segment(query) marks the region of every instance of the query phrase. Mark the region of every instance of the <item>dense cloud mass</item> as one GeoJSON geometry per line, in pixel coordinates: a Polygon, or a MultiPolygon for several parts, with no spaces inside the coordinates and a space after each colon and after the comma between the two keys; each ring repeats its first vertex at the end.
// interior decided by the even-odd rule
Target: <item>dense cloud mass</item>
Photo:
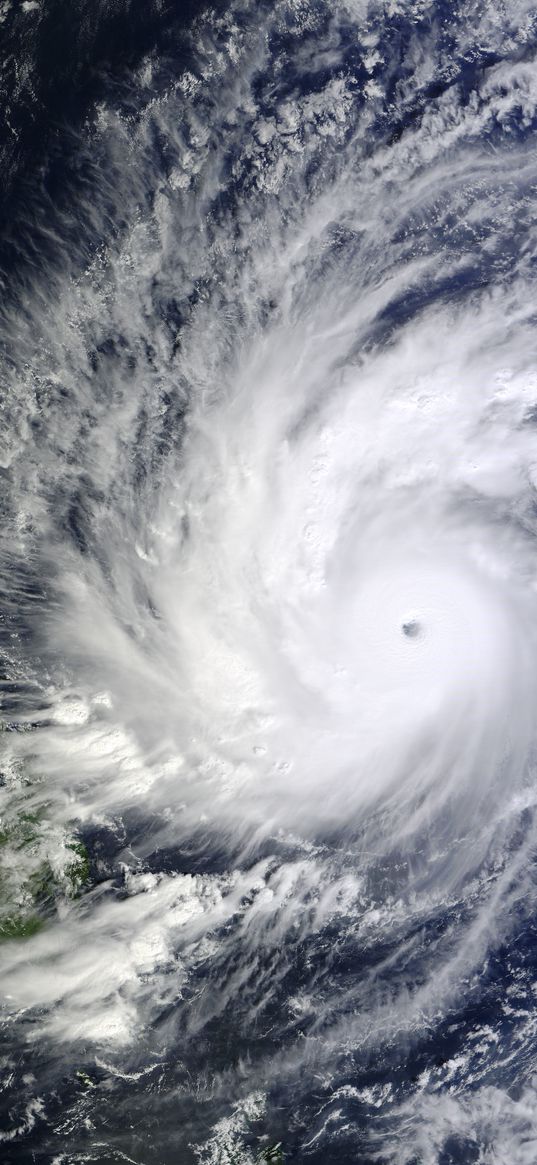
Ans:
{"type": "Polygon", "coordinates": [[[0,954],[4,989],[2,1158],[10,1165],[134,1162],[138,1165],[300,1165],[533,1165],[537,1155],[535,893],[537,694],[537,362],[535,300],[537,157],[537,11],[529,4],[280,0],[268,5],[242,0],[177,16],[171,5],[133,12],[128,51],[104,53],[107,31],[129,24],[128,8],[81,10],[70,76],[48,89],[45,51],[58,13],[43,0],[3,0],[0,16],[9,32],[13,133],[1,148],[9,191],[1,249],[3,778],[0,790],[0,954]]]}

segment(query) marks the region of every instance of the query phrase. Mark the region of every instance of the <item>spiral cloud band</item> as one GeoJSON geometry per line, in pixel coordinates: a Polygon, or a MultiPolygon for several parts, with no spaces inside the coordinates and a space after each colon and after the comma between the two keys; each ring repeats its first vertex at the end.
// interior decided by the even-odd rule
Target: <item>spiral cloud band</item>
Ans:
{"type": "Polygon", "coordinates": [[[13,211],[2,279],[4,696],[1,956],[5,991],[6,1116],[0,1134],[8,1161],[255,1164],[261,1162],[528,1165],[536,1156],[534,873],[537,718],[537,352],[535,339],[537,12],[523,0],[509,7],[281,0],[270,5],[234,0],[179,23],[156,9],[154,43],[115,78],[104,70],[85,115],[59,129],[41,178],[13,211]]]}

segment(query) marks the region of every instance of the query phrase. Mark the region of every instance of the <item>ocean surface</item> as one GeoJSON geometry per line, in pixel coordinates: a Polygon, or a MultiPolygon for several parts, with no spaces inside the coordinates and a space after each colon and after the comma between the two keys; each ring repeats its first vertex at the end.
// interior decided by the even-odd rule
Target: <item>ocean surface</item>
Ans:
{"type": "Polygon", "coordinates": [[[0,736],[0,1162],[9,1165],[533,1165],[537,1160],[537,5],[476,0],[285,0],[179,4],[169,0],[0,0],[0,625],[2,718],[0,736]]]}

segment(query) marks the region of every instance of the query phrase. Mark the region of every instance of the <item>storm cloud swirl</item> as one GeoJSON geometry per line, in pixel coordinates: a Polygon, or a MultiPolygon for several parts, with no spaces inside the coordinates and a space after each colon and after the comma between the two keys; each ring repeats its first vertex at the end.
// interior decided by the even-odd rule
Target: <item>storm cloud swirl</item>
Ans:
{"type": "MultiPolygon", "coordinates": [[[[8,1162],[251,1165],[260,1161],[347,1165],[533,1165],[537,1157],[535,908],[537,628],[536,10],[529,4],[285,0],[232,3],[195,12],[178,28],[168,10],[152,13],[157,31],[120,70],[103,68],[84,103],[41,143],[40,170],[9,205],[1,313],[4,703],[0,931],[5,1002],[3,1160],[8,1162]]],[[[20,6],[36,47],[44,15],[37,2],[20,6]]]]}

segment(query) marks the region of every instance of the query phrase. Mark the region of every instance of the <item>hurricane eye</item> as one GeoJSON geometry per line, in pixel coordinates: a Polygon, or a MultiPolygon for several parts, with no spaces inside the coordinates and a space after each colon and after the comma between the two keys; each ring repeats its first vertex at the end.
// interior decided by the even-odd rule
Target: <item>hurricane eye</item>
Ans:
{"type": "Polygon", "coordinates": [[[401,631],[407,638],[415,639],[419,637],[422,633],[421,625],[417,619],[409,619],[402,623],[401,631]]]}

